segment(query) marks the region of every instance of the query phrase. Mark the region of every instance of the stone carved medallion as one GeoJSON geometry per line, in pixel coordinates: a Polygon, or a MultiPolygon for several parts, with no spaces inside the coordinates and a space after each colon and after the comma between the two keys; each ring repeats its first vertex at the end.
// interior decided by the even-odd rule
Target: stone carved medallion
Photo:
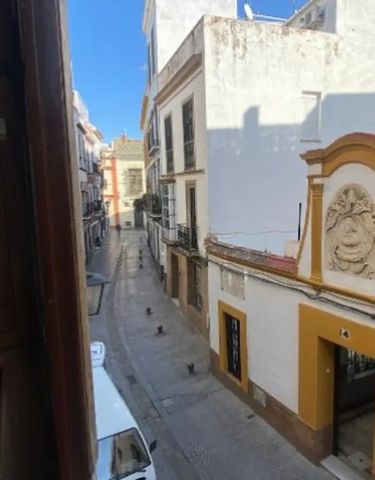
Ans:
{"type": "Polygon", "coordinates": [[[329,269],[367,278],[375,278],[375,206],[373,201],[366,189],[359,185],[349,184],[340,189],[333,200],[327,211],[325,228],[326,232],[326,256],[329,269]]]}

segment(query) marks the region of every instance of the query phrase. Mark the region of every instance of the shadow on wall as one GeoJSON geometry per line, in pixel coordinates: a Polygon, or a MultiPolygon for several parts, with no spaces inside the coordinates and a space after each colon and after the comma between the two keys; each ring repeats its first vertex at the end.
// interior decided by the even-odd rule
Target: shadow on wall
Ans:
{"type": "MultiPolygon", "coordinates": [[[[284,254],[285,241],[298,239],[299,202],[303,205],[302,222],[304,221],[307,195],[307,166],[300,158],[300,154],[309,150],[326,147],[339,137],[352,132],[375,133],[375,93],[368,94],[350,94],[328,95],[311,110],[309,114],[304,116],[300,97],[296,99],[295,118],[301,118],[301,123],[289,124],[268,124],[262,121],[262,111],[257,107],[248,109],[243,118],[243,127],[239,129],[212,129],[208,131],[209,170],[208,181],[209,198],[208,203],[210,232],[225,242],[236,245],[279,254],[284,254]]],[[[282,110],[275,105],[274,114],[282,118],[282,110]]]]}

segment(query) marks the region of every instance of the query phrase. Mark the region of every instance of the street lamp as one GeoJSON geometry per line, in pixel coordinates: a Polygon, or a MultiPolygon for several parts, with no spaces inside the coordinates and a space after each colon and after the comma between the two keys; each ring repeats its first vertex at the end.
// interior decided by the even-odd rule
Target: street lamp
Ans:
{"type": "Polygon", "coordinates": [[[108,279],[100,274],[90,272],[86,272],[87,291],[88,309],[89,316],[94,316],[99,314],[100,309],[104,290],[104,286],[110,282],[108,279]]]}

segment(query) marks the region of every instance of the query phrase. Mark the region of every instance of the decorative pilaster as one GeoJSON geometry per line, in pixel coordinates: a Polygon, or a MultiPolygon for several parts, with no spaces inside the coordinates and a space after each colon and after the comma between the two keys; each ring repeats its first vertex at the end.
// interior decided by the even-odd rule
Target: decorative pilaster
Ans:
{"type": "Polygon", "coordinates": [[[323,215],[323,206],[322,208],[324,185],[321,183],[318,184],[314,183],[311,186],[311,206],[312,212],[311,221],[311,279],[317,282],[322,282],[322,237],[323,215]]]}

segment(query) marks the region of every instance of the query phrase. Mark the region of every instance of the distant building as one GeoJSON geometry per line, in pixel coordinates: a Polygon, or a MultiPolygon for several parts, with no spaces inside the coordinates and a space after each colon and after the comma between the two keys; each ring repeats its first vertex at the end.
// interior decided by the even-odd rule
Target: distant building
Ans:
{"type": "Polygon", "coordinates": [[[84,246],[86,257],[86,262],[89,262],[98,243],[104,239],[108,228],[108,221],[106,209],[103,200],[103,188],[104,182],[100,162],[103,145],[103,135],[95,126],[90,123],[88,110],[78,92],[74,90],[73,99],[74,112],[73,110],[76,139],[76,146],[81,196],[82,215],[84,227],[84,246]]]}
{"type": "Polygon", "coordinates": [[[124,135],[113,140],[112,144],[103,151],[103,161],[105,188],[104,189],[104,196],[105,202],[108,206],[110,225],[113,227],[119,224],[123,228],[143,228],[144,224],[143,201],[143,196],[145,192],[144,160],[143,145],[143,140],[129,139],[124,135]]]}

